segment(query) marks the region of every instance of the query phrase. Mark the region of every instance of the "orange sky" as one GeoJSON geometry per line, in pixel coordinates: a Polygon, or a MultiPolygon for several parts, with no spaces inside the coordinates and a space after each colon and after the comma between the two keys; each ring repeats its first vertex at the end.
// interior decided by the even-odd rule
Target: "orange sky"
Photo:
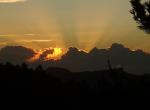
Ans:
{"type": "Polygon", "coordinates": [[[142,31],[137,28],[136,22],[132,19],[132,15],[128,12],[131,8],[129,0],[27,0],[23,2],[17,2],[20,0],[7,0],[7,3],[4,3],[0,0],[0,32],[0,47],[3,47],[7,45],[21,45],[35,49],[40,49],[52,47],[57,47],[65,49],[74,46],[84,50],[88,51],[95,46],[99,48],[105,48],[110,47],[113,42],[121,43],[132,49],[142,49],[145,51],[150,52],[150,39],[149,35],[142,31]]]}

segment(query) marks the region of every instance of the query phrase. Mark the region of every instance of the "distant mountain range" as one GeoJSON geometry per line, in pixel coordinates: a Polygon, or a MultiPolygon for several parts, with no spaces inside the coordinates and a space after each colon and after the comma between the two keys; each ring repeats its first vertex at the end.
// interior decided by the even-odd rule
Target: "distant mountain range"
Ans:
{"type": "MultiPolygon", "coordinates": [[[[27,62],[31,67],[35,67],[40,64],[45,68],[52,67],[56,67],[65,68],[71,71],[75,72],[88,71],[92,71],[103,70],[108,69],[108,59],[113,68],[123,67],[125,71],[129,72],[130,73],[141,74],[146,73],[150,73],[150,54],[142,51],[143,50],[138,50],[132,51],[131,49],[127,48],[123,45],[122,44],[114,43],[110,48],[106,49],[102,49],[94,48],[88,53],[85,52],[73,47],[70,47],[65,55],[63,55],[61,59],[57,61],[51,60],[49,61],[37,60],[31,63],[27,62]]],[[[35,52],[31,49],[20,46],[12,46],[14,47],[8,46],[10,47],[5,47],[0,50],[0,61],[4,63],[6,62],[10,62],[14,64],[21,64],[22,62],[26,62],[27,59],[33,57],[35,54],[35,52]]]]}

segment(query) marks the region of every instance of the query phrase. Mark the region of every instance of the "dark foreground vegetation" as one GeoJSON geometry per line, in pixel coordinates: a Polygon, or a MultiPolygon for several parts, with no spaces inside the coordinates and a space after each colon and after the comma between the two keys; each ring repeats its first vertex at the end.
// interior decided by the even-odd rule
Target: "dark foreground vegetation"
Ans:
{"type": "MultiPolygon", "coordinates": [[[[59,68],[48,68],[47,70],[43,70],[41,66],[38,66],[35,70],[31,69],[28,68],[26,64],[22,64],[22,66],[14,66],[10,63],[6,63],[5,65],[0,64],[0,80],[1,92],[1,96],[8,97],[12,96],[19,97],[34,96],[38,97],[43,96],[50,97],[49,100],[51,99],[55,99],[58,104],[58,101],[69,104],[71,104],[89,101],[93,102],[95,100],[99,99],[104,96],[139,96],[145,96],[149,95],[150,91],[149,87],[150,83],[150,75],[144,75],[138,76],[130,74],[124,72],[122,68],[117,69],[91,72],[87,72],[75,73],[69,71],[65,69],[59,68]]],[[[75,105],[76,107],[80,105],[75,105]]]]}
{"type": "Polygon", "coordinates": [[[149,95],[145,93],[148,92],[148,87],[150,83],[150,75],[147,74],[139,76],[134,75],[124,72],[122,68],[111,70],[98,71],[92,72],[88,72],[74,73],[62,68],[48,68],[47,70],[43,70],[41,66],[38,66],[35,70],[31,69],[28,68],[26,64],[22,64],[22,66],[14,66],[10,63],[6,63],[5,65],[0,64],[0,77],[1,85],[4,89],[3,90],[5,94],[5,91],[9,92],[8,95],[13,95],[11,94],[19,95],[48,96],[52,96],[56,95],[67,96],[67,95],[72,97],[74,96],[81,97],[79,96],[93,95],[97,96],[110,95],[140,95],[144,93],[147,95],[149,95]],[[146,91],[144,90],[147,89],[146,91]]]}

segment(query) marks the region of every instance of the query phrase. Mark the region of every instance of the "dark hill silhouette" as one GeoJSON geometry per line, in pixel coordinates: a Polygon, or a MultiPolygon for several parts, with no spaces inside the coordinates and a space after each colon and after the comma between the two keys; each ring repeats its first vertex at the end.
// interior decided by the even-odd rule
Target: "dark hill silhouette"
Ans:
{"type": "Polygon", "coordinates": [[[36,53],[30,49],[23,47],[6,47],[0,50],[0,62],[10,62],[14,64],[21,64],[22,62],[26,62],[29,66],[34,68],[40,64],[42,65],[44,69],[51,67],[54,67],[65,68],[69,70],[74,72],[89,71],[93,71],[104,70],[108,69],[108,65],[107,63],[109,58],[110,64],[112,65],[112,69],[113,68],[123,67],[125,71],[129,72],[130,73],[139,74],[150,73],[150,67],[149,69],[150,61],[150,54],[147,53],[141,50],[137,50],[133,51],[131,49],[127,48],[123,45],[122,44],[114,43],[110,48],[106,49],[102,49],[94,48],[88,53],[84,52],[85,51],[80,51],[76,48],[73,47],[69,48],[68,52],[64,55],[63,55],[61,59],[57,61],[51,60],[48,61],[42,60],[44,56],[50,52],[51,54],[53,51],[54,50],[50,50],[49,52],[44,52],[38,60],[31,63],[25,61],[35,55],[36,53]]]}
{"type": "Polygon", "coordinates": [[[63,107],[75,110],[76,109],[80,109],[83,107],[88,107],[86,108],[93,107],[100,107],[100,102],[98,101],[102,100],[102,97],[116,97],[114,98],[121,97],[130,97],[128,98],[134,97],[149,96],[150,90],[150,75],[147,74],[143,75],[133,75],[123,71],[123,68],[114,69],[110,70],[97,71],[89,72],[91,71],[79,72],[71,72],[65,69],[61,68],[49,68],[45,71],[40,64],[36,69],[30,69],[24,62],[20,67],[19,65],[15,66],[10,63],[6,63],[4,66],[4,64],[0,64],[0,85],[1,89],[0,93],[0,97],[3,97],[8,100],[12,96],[16,98],[19,97],[19,98],[26,97],[36,97],[40,100],[41,95],[43,97],[47,97],[49,102],[48,106],[62,109],[63,107]]]}
{"type": "Polygon", "coordinates": [[[49,96],[52,98],[59,100],[68,104],[75,104],[72,102],[78,102],[82,101],[86,102],[87,101],[99,99],[102,96],[141,96],[145,95],[148,96],[150,91],[150,75],[132,75],[126,72],[121,68],[111,70],[96,71],[90,72],[91,71],[81,72],[71,72],[65,69],[61,68],[48,68],[47,70],[43,70],[42,66],[38,66],[35,70],[29,68],[25,63],[20,66],[15,66],[9,63],[4,64],[6,65],[0,64],[0,79],[1,95],[5,97],[8,96],[42,96],[49,96]]]}
{"type": "Polygon", "coordinates": [[[68,70],[63,68],[53,67],[48,67],[50,68],[46,69],[46,74],[48,75],[52,75],[54,77],[65,79],[65,80],[72,75],[72,72],[68,70]]]}

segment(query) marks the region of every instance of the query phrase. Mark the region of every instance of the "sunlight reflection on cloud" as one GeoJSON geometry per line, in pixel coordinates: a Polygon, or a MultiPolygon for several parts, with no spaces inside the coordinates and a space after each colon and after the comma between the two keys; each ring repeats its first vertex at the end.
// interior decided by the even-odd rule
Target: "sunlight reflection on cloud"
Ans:
{"type": "Polygon", "coordinates": [[[11,3],[20,2],[24,2],[28,0],[0,0],[0,3],[11,3]]]}

